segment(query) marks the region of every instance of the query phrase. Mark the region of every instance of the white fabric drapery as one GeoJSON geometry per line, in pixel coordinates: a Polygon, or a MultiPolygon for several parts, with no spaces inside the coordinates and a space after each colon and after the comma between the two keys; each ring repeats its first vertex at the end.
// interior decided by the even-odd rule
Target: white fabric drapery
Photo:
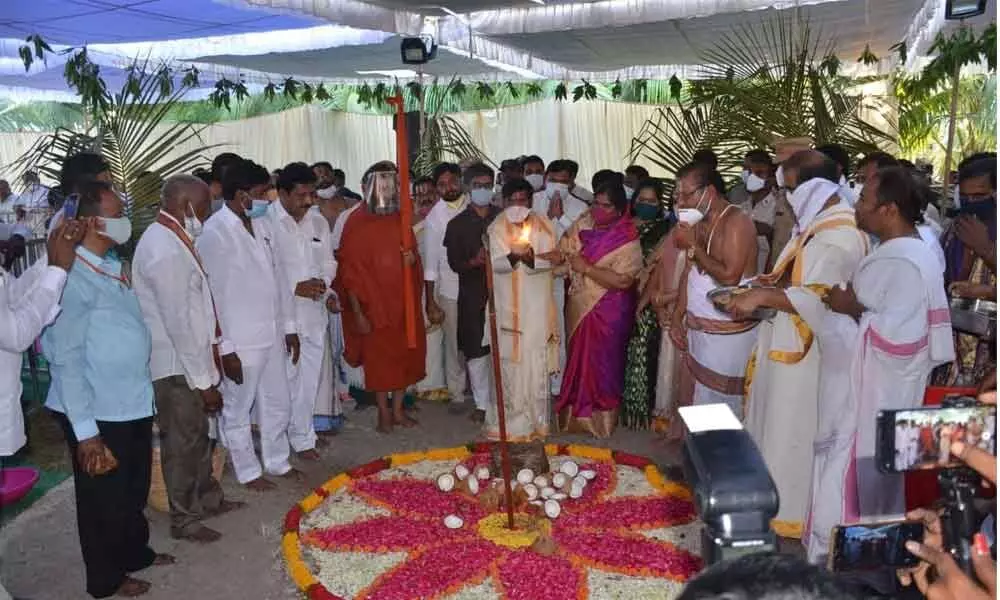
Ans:
{"type": "MultiPolygon", "coordinates": [[[[549,99],[520,106],[453,114],[467,129],[479,148],[497,164],[503,159],[526,154],[538,154],[547,162],[557,158],[571,158],[580,164],[579,183],[589,188],[591,174],[603,168],[621,170],[628,164],[627,157],[632,138],[657,107],[650,105],[600,101],[564,102],[549,99]]],[[[391,117],[327,111],[315,106],[307,106],[255,118],[215,124],[207,127],[202,137],[203,145],[221,145],[206,151],[207,159],[223,151],[232,151],[252,159],[272,170],[293,161],[328,161],[346,171],[349,187],[357,189],[363,170],[378,160],[395,159],[395,141],[391,117]]],[[[7,166],[25,152],[43,133],[0,133],[0,177],[11,179],[17,175],[7,166]]],[[[179,152],[198,146],[192,143],[175,149],[179,152]]],[[[646,164],[653,175],[667,175],[646,164]]]]}

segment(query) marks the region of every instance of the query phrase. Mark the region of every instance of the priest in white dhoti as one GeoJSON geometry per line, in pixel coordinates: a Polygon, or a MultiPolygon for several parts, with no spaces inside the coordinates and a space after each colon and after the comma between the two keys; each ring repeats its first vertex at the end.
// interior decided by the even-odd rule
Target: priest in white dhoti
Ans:
{"type": "Polygon", "coordinates": [[[299,361],[299,341],[290,292],[281,284],[274,265],[276,261],[275,236],[267,216],[269,202],[265,199],[271,184],[266,169],[249,161],[243,161],[228,168],[223,179],[223,192],[226,202],[205,224],[196,246],[206,271],[222,329],[235,347],[235,352],[222,358],[226,378],[221,385],[224,403],[219,422],[221,439],[229,451],[238,481],[254,490],[272,490],[276,485],[262,476],[266,473],[280,476],[295,473],[289,462],[290,449],[287,431],[291,412],[287,364],[299,361]],[[257,458],[251,433],[251,412],[256,404],[260,430],[261,462],[257,458]]]}
{"type": "MultiPolygon", "coordinates": [[[[450,397],[446,380],[443,329],[441,325],[433,323],[427,318],[426,307],[422,312],[425,324],[427,351],[425,357],[425,378],[416,384],[415,391],[420,399],[447,402],[450,397]]],[[[425,219],[438,200],[434,180],[429,177],[421,177],[414,182],[414,220],[413,229],[422,263],[426,265],[431,258],[427,246],[427,224],[425,219]]]]}
{"type": "MultiPolygon", "coordinates": [[[[875,462],[877,412],[920,407],[932,369],[954,359],[948,303],[944,289],[943,274],[933,250],[921,239],[916,227],[922,211],[916,180],[902,166],[882,169],[868,179],[856,209],[858,227],[880,239],[877,248],[860,263],[849,287],[831,289],[826,304],[842,318],[839,327],[849,343],[850,367],[849,386],[835,373],[836,386],[822,381],[810,508],[806,537],[809,561],[820,563],[828,551],[830,530],[838,524],[870,520],[880,515],[901,515],[905,509],[902,474],[880,474],[875,462]]],[[[897,430],[897,466],[905,469],[911,456],[909,445],[911,426],[897,430]]],[[[821,352],[828,351],[821,340],[821,352]]]]}
{"type": "MultiPolygon", "coordinates": [[[[493,340],[493,352],[499,347],[502,387],[505,405],[507,436],[513,441],[528,441],[546,437],[549,431],[550,399],[550,377],[558,368],[559,337],[553,288],[552,261],[558,262],[555,225],[544,216],[531,211],[532,185],[524,180],[514,180],[504,185],[502,192],[505,202],[505,209],[488,228],[489,248],[494,274],[493,291],[496,309],[498,340],[493,340]]],[[[500,438],[495,397],[487,409],[485,426],[487,435],[491,440],[500,438]]]]}
{"type": "Polygon", "coordinates": [[[279,200],[272,203],[267,216],[275,236],[276,266],[279,283],[292,298],[290,317],[295,320],[300,340],[300,356],[297,364],[286,364],[291,391],[291,409],[288,436],[292,448],[301,458],[318,461],[317,436],[314,426],[314,415],[331,418],[335,415],[332,355],[329,332],[329,314],[340,309],[330,286],[335,275],[335,261],[331,240],[329,224],[319,212],[311,210],[315,200],[315,176],[312,169],[302,163],[293,163],[282,169],[278,179],[279,200]]]}
{"type": "Polygon", "coordinates": [[[821,383],[846,387],[849,382],[849,361],[845,356],[846,342],[836,337],[838,330],[827,323],[833,314],[821,299],[832,286],[848,283],[868,248],[868,235],[857,228],[853,211],[840,196],[835,163],[814,150],[796,152],[783,163],[783,179],[797,224],[771,272],[759,280],[776,287],[756,289],[734,296],[727,310],[737,317],[746,317],[759,307],[775,308],[779,314],[759,327],[757,344],[747,368],[746,428],[759,447],[778,489],[781,509],[772,525],[778,536],[800,539],[807,507],[821,383]],[[825,346],[837,348],[829,353],[825,346]]]}
{"type": "Polygon", "coordinates": [[[749,280],[757,274],[757,244],[755,227],[749,216],[740,208],[729,203],[724,194],[721,176],[698,163],[692,163],[677,172],[676,202],[681,218],[675,240],[678,247],[685,250],[690,266],[687,270],[684,299],[686,303],[687,363],[695,382],[693,404],[726,403],[736,415],[741,416],[745,368],[756,339],[757,321],[735,319],[729,314],[719,311],[708,297],[709,293],[719,287],[736,285],[749,280]]]}

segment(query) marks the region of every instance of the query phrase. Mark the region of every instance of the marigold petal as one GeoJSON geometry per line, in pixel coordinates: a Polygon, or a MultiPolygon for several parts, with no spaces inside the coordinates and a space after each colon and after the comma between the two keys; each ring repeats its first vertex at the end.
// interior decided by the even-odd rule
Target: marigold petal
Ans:
{"type": "Polygon", "coordinates": [[[391,454],[388,458],[390,465],[392,468],[415,463],[426,459],[427,457],[426,453],[421,451],[415,451],[417,452],[399,453],[391,454]]]}
{"type": "Polygon", "coordinates": [[[607,571],[633,575],[669,578],[679,581],[685,581],[702,569],[701,559],[670,544],[635,535],[605,531],[597,532],[556,529],[555,539],[560,549],[585,565],[607,571]]]}
{"type": "Polygon", "coordinates": [[[468,448],[461,445],[460,447],[431,449],[426,452],[426,459],[430,461],[454,460],[458,461],[463,460],[468,457],[470,453],[468,448]]]}
{"type": "Polygon", "coordinates": [[[505,600],[576,600],[580,595],[580,590],[586,586],[586,573],[564,558],[557,556],[544,556],[531,551],[518,551],[509,553],[507,558],[501,562],[497,570],[505,600]]]}
{"type": "Polygon", "coordinates": [[[575,457],[601,461],[613,461],[612,450],[607,448],[601,448],[589,446],[571,444],[566,447],[566,453],[575,457]]]}
{"type": "Polygon", "coordinates": [[[316,509],[323,501],[326,498],[314,492],[301,501],[300,504],[301,508],[304,513],[309,513],[316,509]]]}
{"type": "Polygon", "coordinates": [[[502,554],[502,550],[492,543],[481,540],[472,540],[467,542],[442,544],[412,553],[410,558],[382,575],[367,589],[356,595],[359,599],[382,600],[410,600],[414,598],[438,598],[445,594],[457,591],[463,587],[481,582],[487,575],[491,566],[502,554]]]}
{"type": "Polygon", "coordinates": [[[342,473],[324,483],[322,488],[330,494],[331,494],[351,481],[351,477],[345,473],[342,473]]]}
{"type": "Polygon", "coordinates": [[[301,557],[298,534],[294,533],[286,533],[282,539],[282,549],[287,562],[290,576],[298,589],[305,591],[316,582],[301,557]]]}

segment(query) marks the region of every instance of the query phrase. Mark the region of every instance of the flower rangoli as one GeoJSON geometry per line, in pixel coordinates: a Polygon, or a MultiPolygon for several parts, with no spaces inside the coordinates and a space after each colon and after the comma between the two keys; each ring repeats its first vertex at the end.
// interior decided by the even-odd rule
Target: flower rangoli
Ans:
{"type": "Polygon", "coordinates": [[[702,568],[694,509],[687,488],[663,479],[656,467],[641,457],[584,446],[545,446],[554,473],[564,461],[573,461],[593,479],[577,497],[560,499],[561,510],[555,519],[538,510],[518,511],[515,531],[508,530],[506,512],[485,508],[475,495],[457,490],[441,491],[434,476],[462,464],[472,471],[489,461],[488,444],[466,447],[393,455],[336,476],[296,506],[286,516],[283,549],[294,582],[311,599],[366,599],[379,600],[428,599],[471,600],[480,598],[568,600],[626,598],[670,599],[678,595],[683,583],[702,568]]]}

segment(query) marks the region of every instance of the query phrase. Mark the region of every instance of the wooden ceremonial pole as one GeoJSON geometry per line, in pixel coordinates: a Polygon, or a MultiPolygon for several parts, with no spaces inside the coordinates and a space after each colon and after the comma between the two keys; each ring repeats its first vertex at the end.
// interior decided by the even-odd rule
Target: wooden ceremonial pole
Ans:
{"type": "MultiPolygon", "coordinates": [[[[400,182],[401,245],[404,251],[414,252],[416,248],[410,243],[413,218],[413,209],[410,186],[410,174],[406,117],[403,98],[400,94],[386,99],[389,104],[396,107],[395,123],[396,139],[396,159],[400,182]]],[[[417,330],[416,326],[417,312],[417,299],[414,294],[414,269],[404,265],[403,273],[404,277],[403,288],[405,323],[408,347],[412,349],[417,347],[417,330]]]]}
{"type": "Polygon", "coordinates": [[[504,485],[504,494],[507,512],[509,530],[515,530],[513,501],[511,464],[509,454],[505,415],[505,407],[500,357],[500,348],[497,325],[494,286],[494,278],[488,233],[482,237],[487,261],[483,267],[486,272],[488,299],[488,313],[490,329],[490,340],[495,392],[499,427],[501,466],[504,485]]]}

